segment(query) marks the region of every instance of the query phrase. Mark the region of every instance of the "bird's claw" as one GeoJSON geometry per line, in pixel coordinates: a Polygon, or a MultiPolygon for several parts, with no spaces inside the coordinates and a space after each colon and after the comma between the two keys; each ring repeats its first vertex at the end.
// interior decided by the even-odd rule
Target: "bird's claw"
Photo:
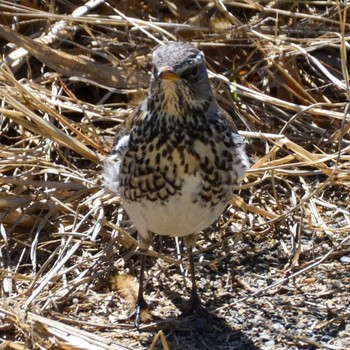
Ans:
{"type": "Polygon", "coordinates": [[[131,317],[129,318],[134,320],[134,324],[137,329],[138,330],[139,330],[140,324],[140,317],[142,310],[148,309],[149,306],[148,305],[146,301],[142,298],[143,299],[138,300],[136,304],[135,308],[133,312],[130,316],[131,317]]]}

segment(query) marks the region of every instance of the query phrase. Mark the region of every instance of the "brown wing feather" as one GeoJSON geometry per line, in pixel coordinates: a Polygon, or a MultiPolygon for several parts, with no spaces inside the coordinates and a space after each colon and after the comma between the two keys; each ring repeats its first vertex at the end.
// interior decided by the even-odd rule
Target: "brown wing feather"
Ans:
{"type": "Polygon", "coordinates": [[[112,149],[115,150],[118,143],[120,139],[124,136],[129,135],[134,125],[137,121],[143,117],[144,113],[146,113],[147,99],[145,99],[131,114],[131,115],[126,118],[123,123],[122,123],[117,127],[115,137],[114,137],[112,149]]]}

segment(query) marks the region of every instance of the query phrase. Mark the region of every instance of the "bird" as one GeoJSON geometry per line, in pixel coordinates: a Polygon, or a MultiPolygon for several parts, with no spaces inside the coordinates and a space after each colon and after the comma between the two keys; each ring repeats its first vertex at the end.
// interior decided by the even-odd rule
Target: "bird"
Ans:
{"type": "Polygon", "coordinates": [[[134,314],[134,324],[139,327],[140,311],[148,306],[143,296],[146,252],[151,244],[153,234],[174,237],[182,237],[188,253],[192,287],[189,302],[191,312],[202,308],[196,285],[193,253],[198,233],[212,225],[220,216],[228,205],[236,185],[242,181],[250,163],[245,150],[244,142],[239,135],[231,116],[219,106],[209,80],[204,53],[188,42],[168,42],[156,47],[152,53],[152,69],[150,83],[147,97],[130,117],[126,119],[117,132],[112,153],[105,159],[103,167],[103,179],[108,190],[120,197],[123,207],[137,231],[141,259],[140,264],[139,286],[134,314]]]}

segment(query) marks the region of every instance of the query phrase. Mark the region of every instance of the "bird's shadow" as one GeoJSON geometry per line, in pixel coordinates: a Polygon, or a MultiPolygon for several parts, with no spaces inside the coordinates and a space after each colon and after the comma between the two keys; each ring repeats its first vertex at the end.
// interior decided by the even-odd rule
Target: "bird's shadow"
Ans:
{"type": "MultiPolygon", "coordinates": [[[[217,349],[226,350],[259,350],[260,348],[254,344],[250,338],[240,330],[229,324],[225,319],[214,314],[208,311],[204,308],[203,312],[197,312],[184,316],[188,302],[181,294],[165,289],[162,290],[182,313],[178,317],[174,317],[162,319],[156,317],[157,321],[153,322],[151,327],[144,324],[140,327],[140,331],[154,331],[162,330],[165,335],[169,346],[171,350],[200,349],[207,350],[213,350],[217,349]]],[[[153,349],[164,349],[161,346],[153,349]]]]}
{"type": "MultiPolygon", "coordinates": [[[[213,350],[217,349],[226,350],[259,350],[260,348],[256,346],[250,338],[240,330],[230,326],[225,319],[205,313],[200,315],[196,314],[190,315],[185,317],[181,316],[156,321],[150,329],[147,325],[143,325],[140,330],[147,331],[162,330],[166,337],[169,348],[173,350],[199,349],[208,350],[213,350]]],[[[160,344],[159,346],[153,349],[164,349],[160,344]]]]}

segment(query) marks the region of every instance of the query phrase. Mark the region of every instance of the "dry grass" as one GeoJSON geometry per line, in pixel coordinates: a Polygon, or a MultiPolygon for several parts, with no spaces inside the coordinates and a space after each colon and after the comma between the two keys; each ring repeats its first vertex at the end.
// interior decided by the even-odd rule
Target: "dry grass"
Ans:
{"type": "MultiPolygon", "coordinates": [[[[350,347],[349,305],[350,215],[350,141],[349,86],[350,4],[346,1],[151,1],[89,1],[90,9],[79,2],[22,1],[22,5],[0,0],[0,40],[2,49],[0,63],[0,274],[1,278],[0,349],[147,349],[157,333],[156,349],[254,349],[346,349],[350,347]],[[177,319],[178,310],[171,302],[187,296],[179,268],[181,264],[174,241],[167,239],[155,245],[148,271],[147,296],[157,304],[153,313],[163,319],[144,323],[139,334],[130,322],[120,323],[129,306],[109,281],[116,275],[131,274],[137,276],[137,242],[118,200],[104,191],[101,185],[100,164],[109,151],[115,128],[143,98],[148,84],[151,49],[166,40],[188,40],[205,52],[220,104],[233,115],[246,142],[253,166],[229,209],[215,225],[200,236],[198,244],[198,279],[203,301],[225,320],[226,324],[208,330],[194,321],[177,319]]],[[[184,258],[183,269],[187,277],[187,264],[184,258]]]]}

